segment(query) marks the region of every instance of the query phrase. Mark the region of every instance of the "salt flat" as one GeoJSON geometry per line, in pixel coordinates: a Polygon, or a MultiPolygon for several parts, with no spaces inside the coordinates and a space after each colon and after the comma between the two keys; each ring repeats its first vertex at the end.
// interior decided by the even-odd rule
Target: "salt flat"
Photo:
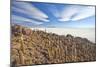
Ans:
{"type": "Polygon", "coordinates": [[[95,28],[31,28],[33,31],[35,29],[45,31],[49,33],[55,33],[59,35],[65,35],[70,34],[76,37],[79,37],[86,38],[91,41],[95,43],[95,28]]]}

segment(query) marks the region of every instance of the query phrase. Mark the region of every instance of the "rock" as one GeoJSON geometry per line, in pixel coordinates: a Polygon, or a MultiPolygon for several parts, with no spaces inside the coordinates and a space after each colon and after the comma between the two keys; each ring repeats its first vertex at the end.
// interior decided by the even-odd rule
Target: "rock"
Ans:
{"type": "Polygon", "coordinates": [[[23,28],[22,31],[23,35],[31,35],[32,34],[32,30],[31,30],[27,28],[23,28]]]}

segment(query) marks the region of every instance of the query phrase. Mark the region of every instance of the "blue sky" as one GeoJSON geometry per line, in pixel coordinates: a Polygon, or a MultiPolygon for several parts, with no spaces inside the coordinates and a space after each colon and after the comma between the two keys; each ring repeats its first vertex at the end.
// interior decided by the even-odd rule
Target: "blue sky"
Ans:
{"type": "Polygon", "coordinates": [[[54,28],[52,27],[57,28],[95,28],[95,7],[93,6],[76,5],[66,4],[53,4],[47,3],[31,2],[16,2],[14,1],[12,5],[12,17],[11,21],[12,19],[11,23],[17,24],[29,27],[44,27],[48,28],[49,27],[54,28]]]}

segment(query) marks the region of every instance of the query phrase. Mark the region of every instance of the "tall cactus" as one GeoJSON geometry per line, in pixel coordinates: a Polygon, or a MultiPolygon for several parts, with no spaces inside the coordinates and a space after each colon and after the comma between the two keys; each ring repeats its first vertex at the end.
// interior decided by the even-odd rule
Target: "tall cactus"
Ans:
{"type": "Polygon", "coordinates": [[[24,64],[24,55],[23,54],[25,53],[24,46],[23,37],[22,28],[20,28],[21,32],[20,31],[21,38],[20,36],[21,41],[21,45],[20,49],[22,49],[18,52],[20,53],[20,58],[21,64],[24,64]]]}

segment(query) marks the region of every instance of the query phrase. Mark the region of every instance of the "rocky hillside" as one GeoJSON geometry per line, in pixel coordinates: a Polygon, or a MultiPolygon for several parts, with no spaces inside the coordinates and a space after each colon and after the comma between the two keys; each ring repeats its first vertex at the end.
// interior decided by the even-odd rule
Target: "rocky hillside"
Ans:
{"type": "Polygon", "coordinates": [[[48,64],[61,63],[74,62],[91,61],[95,61],[96,59],[96,44],[91,42],[85,38],[77,37],[73,37],[73,36],[69,34],[65,36],[61,35],[58,35],[53,33],[49,33],[38,30],[32,30],[28,28],[17,25],[12,25],[11,32],[11,61],[12,65],[19,65],[17,66],[24,65],[41,64],[48,64]]]}

